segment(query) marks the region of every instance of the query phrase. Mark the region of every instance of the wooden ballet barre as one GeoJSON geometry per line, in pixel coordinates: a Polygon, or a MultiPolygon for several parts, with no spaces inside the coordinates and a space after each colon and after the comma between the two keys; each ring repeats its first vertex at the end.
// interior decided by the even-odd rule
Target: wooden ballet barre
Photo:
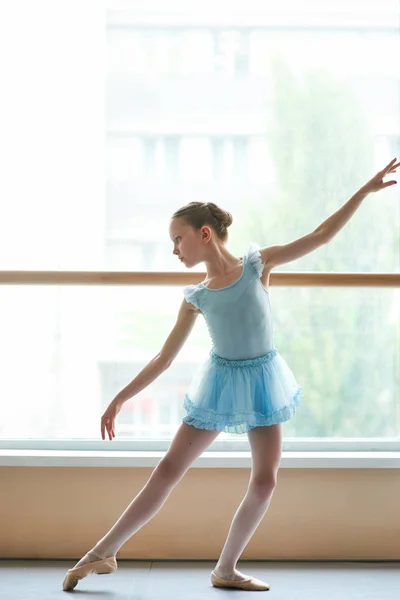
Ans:
{"type": "MultiPolygon", "coordinates": [[[[172,272],[138,272],[66,271],[37,271],[3,270],[0,274],[0,285],[78,285],[82,286],[95,285],[107,285],[118,286],[122,285],[137,286],[182,286],[198,283],[205,279],[205,272],[192,272],[188,273],[172,272]]],[[[395,288],[400,287],[400,274],[384,273],[311,273],[306,272],[296,273],[275,273],[270,274],[270,286],[293,287],[386,287],[395,288]]]]}

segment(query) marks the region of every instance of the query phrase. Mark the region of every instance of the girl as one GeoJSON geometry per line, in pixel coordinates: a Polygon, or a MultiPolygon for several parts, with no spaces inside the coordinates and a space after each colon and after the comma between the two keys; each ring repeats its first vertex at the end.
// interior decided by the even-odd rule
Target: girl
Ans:
{"type": "Polygon", "coordinates": [[[347,222],[368,194],[393,185],[396,181],[383,182],[384,176],[395,172],[400,163],[394,159],[313,232],[285,245],[261,248],[251,245],[244,257],[237,258],[226,249],[227,229],[232,223],[231,215],[212,203],[193,202],[174,213],[170,225],[170,235],[173,245],[173,253],[189,268],[204,262],[207,269],[206,279],[198,285],[189,285],[183,289],[184,296],[175,325],[158,355],[112,401],[101,419],[101,432],[103,441],[107,432],[110,442],[115,436],[115,421],[123,403],[146,387],[171,365],[189,335],[199,314],[203,315],[208,326],[213,345],[210,356],[190,385],[184,401],[186,414],[167,452],[152,473],[149,480],[108,533],[66,574],[63,590],[72,590],[80,579],[93,572],[98,574],[111,573],[117,569],[116,554],[123,544],[158,512],[175,486],[182,478],[193,462],[216,438],[221,431],[232,433],[247,433],[252,454],[252,469],[246,494],[234,517],[220,557],[211,577],[213,586],[249,590],[269,590],[268,584],[237,571],[236,564],[267,510],[275,487],[282,448],[282,423],[294,415],[303,393],[286,363],[273,345],[268,287],[270,274],[274,267],[301,257],[330,241],[347,222]]]}

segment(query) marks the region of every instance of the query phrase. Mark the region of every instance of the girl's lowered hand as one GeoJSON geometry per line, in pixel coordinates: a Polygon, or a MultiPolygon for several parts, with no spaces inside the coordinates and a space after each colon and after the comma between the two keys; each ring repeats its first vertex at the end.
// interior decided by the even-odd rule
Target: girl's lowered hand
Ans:
{"type": "Polygon", "coordinates": [[[114,399],[109,405],[101,419],[101,432],[102,438],[104,441],[106,432],[107,432],[110,442],[115,436],[115,423],[116,417],[120,411],[123,403],[117,401],[114,399]]]}

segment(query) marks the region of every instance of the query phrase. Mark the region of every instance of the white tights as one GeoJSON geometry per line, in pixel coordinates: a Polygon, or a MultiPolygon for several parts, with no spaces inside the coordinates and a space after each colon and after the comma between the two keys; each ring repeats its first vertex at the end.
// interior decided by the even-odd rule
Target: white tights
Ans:
{"type": "MultiPolygon", "coordinates": [[[[75,566],[101,558],[114,556],[126,541],[157,514],[176,485],[182,478],[192,463],[209,445],[219,433],[215,431],[199,430],[182,423],[167,453],[154,470],[146,484],[106,535],[75,566]]],[[[233,519],[226,542],[215,570],[222,577],[239,579],[245,576],[235,570],[237,561],[260,523],[270,503],[274,489],[281,449],[281,425],[275,425],[271,427],[261,427],[251,430],[248,435],[252,453],[252,473],[247,492],[233,519]]]]}

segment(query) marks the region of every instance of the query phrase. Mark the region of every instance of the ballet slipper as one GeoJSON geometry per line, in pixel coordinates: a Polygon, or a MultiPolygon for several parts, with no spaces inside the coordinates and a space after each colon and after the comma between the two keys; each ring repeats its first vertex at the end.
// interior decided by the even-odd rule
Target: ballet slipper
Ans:
{"type": "Polygon", "coordinates": [[[214,587],[227,588],[232,588],[250,591],[266,591],[270,589],[269,585],[254,577],[249,577],[243,580],[227,580],[220,577],[213,571],[211,577],[211,582],[214,587]]]}
{"type": "Polygon", "coordinates": [[[114,556],[86,563],[79,567],[68,570],[63,583],[63,591],[70,591],[74,589],[79,581],[91,573],[102,574],[110,574],[117,570],[117,562],[114,556]]]}

